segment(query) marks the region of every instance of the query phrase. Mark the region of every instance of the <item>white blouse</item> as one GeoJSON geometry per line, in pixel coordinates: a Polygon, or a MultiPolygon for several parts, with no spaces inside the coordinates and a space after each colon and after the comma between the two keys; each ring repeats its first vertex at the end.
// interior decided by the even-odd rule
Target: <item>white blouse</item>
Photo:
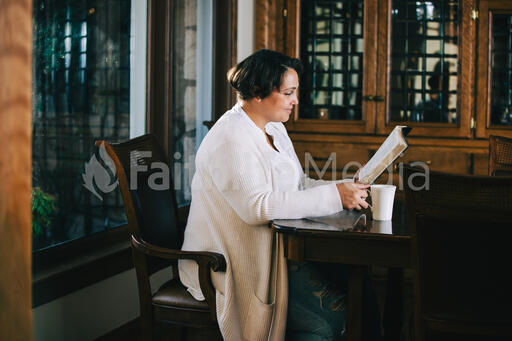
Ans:
{"type": "MultiPolygon", "coordinates": [[[[239,103],[225,113],[206,135],[196,155],[196,170],[191,183],[192,199],[182,250],[211,251],[223,254],[227,263],[226,273],[212,273],[212,280],[217,292],[217,313],[221,330],[225,339],[242,340],[244,325],[258,323],[246,317],[254,310],[253,302],[264,302],[268,299],[269,277],[273,247],[272,231],[268,226],[269,221],[276,219],[292,219],[333,214],[343,209],[335,183],[311,179],[305,176],[290,139],[283,124],[275,121],[266,125],[266,132],[272,136],[277,151],[269,145],[265,135],[246,114],[239,103]]],[[[199,284],[197,263],[190,261],[179,261],[179,274],[182,282],[197,300],[204,300],[199,284]]],[[[277,314],[286,321],[286,293],[280,308],[285,313],[277,314]]],[[[283,278],[286,284],[286,273],[283,278]]]]}

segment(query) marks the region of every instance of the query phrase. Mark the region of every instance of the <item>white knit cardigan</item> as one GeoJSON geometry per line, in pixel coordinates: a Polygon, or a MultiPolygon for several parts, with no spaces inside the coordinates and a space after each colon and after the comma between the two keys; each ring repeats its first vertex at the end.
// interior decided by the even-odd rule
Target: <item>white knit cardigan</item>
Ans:
{"type": "MultiPolygon", "coordinates": [[[[281,237],[275,237],[268,224],[273,219],[292,219],[333,214],[343,209],[335,183],[313,180],[304,175],[290,139],[282,123],[268,123],[265,130],[274,137],[274,143],[279,152],[275,150],[267,143],[265,135],[244,112],[240,104],[236,104],[232,109],[225,113],[206,135],[196,155],[196,169],[191,185],[192,201],[184,239],[183,250],[219,252],[224,255],[228,266],[225,273],[212,273],[212,280],[216,290],[217,317],[224,340],[231,341],[283,340],[285,334],[288,293],[287,270],[281,237]]],[[[179,278],[197,300],[205,300],[199,285],[197,263],[184,260],[179,263],[179,278]]]]}

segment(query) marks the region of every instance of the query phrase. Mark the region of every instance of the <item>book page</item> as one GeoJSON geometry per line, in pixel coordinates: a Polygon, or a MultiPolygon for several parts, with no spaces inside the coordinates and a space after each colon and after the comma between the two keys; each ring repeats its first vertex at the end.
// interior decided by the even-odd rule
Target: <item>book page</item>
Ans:
{"type": "Polygon", "coordinates": [[[371,184],[408,146],[407,142],[402,134],[402,128],[407,128],[404,126],[396,126],[394,129],[374,155],[363,168],[359,171],[359,182],[365,184],[371,184]]]}

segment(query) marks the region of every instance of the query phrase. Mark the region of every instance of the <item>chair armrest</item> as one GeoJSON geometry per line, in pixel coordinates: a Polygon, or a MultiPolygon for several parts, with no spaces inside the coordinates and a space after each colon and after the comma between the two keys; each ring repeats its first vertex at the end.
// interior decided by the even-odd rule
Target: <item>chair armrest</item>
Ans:
{"type": "Polygon", "coordinates": [[[139,251],[147,255],[158,258],[179,260],[180,259],[186,259],[195,260],[199,265],[203,264],[208,266],[213,272],[224,272],[226,269],[226,262],[224,256],[218,253],[205,251],[187,251],[164,248],[146,242],[132,235],[131,238],[132,246],[139,251]]]}
{"type": "Polygon", "coordinates": [[[132,235],[131,238],[131,242],[134,249],[146,255],[159,258],[179,260],[180,259],[187,259],[196,261],[199,267],[198,271],[200,288],[208,304],[212,319],[216,320],[216,292],[211,280],[210,270],[217,272],[224,272],[226,269],[226,262],[224,256],[221,254],[213,252],[201,251],[186,251],[163,248],[146,242],[132,235]]]}

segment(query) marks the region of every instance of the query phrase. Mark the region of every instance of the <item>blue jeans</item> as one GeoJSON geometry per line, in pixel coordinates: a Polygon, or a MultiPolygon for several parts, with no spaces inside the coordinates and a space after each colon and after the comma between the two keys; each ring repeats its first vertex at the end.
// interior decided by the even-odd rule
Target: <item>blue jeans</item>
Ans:
{"type": "Polygon", "coordinates": [[[325,271],[325,264],[306,262],[298,263],[290,262],[288,268],[289,295],[286,339],[292,341],[321,341],[344,340],[346,316],[346,293],[347,271],[346,266],[329,264],[331,271],[325,271]]]}
{"type": "MultiPolygon", "coordinates": [[[[345,326],[347,314],[346,307],[348,268],[345,264],[333,264],[306,262],[298,263],[289,261],[288,268],[289,294],[286,339],[290,341],[345,341],[345,326]]],[[[380,340],[380,316],[376,298],[368,279],[365,284],[364,291],[363,323],[365,331],[364,339],[369,341],[380,340]]]]}

